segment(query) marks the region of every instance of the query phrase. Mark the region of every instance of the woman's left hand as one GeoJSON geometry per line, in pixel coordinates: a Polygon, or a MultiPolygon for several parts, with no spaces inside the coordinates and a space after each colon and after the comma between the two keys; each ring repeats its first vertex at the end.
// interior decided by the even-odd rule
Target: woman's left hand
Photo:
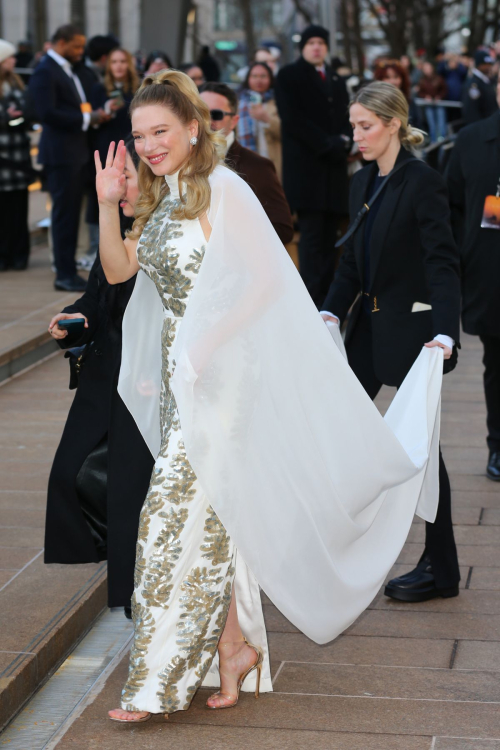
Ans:
{"type": "Polygon", "coordinates": [[[270,123],[270,118],[268,113],[266,109],[263,104],[257,104],[250,106],[249,111],[252,118],[259,121],[266,123],[270,123]]]}
{"type": "Polygon", "coordinates": [[[427,343],[426,342],[425,347],[429,348],[438,347],[443,349],[444,359],[450,359],[452,354],[452,349],[449,347],[436,340],[431,341],[427,343]]]}

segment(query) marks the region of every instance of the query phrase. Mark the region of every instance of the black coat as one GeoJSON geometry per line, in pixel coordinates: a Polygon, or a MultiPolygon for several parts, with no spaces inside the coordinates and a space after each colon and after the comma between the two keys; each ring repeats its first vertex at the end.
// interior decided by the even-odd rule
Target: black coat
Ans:
{"type": "Polygon", "coordinates": [[[489,117],[497,111],[498,107],[496,96],[496,87],[492,82],[487,84],[483,79],[476,75],[472,75],[465,83],[463,95],[463,110],[462,115],[466,124],[470,124],[489,117]]]}
{"type": "Polygon", "coordinates": [[[36,68],[30,80],[29,91],[37,119],[43,126],[39,147],[38,162],[46,166],[83,165],[87,163],[90,156],[87,133],[82,130],[83,116],[81,109],[81,101],[74,83],[57,62],[47,55],[36,68]]]}
{"type": "Polygon", "coordinates": [[[500,181],[500,112],[496,112],[493,116],[461,130],[451,156],[447,176],[450,198],[453,230],[459,246],[462,271],[462,319],[464,331],[474,335],[500,336],[500,230],[480,227],[486,195],[495,195],[500,181]]]}
{"type": "Polygon", "coordinates": [[[275,95],[282,126],[283,170],[283,186],[292,211],[327,211],[339,214],[347,213],[347,202],[348,190],[346,141],[340,135],[352,136],[348,114],[349,97],[344,80],[326,67],[326,81],[322,80],[315,67],[300,57],[297,61],[280,69],[276,80],[275,95]]]}
{"type": "MultiPolygon", "coordinates": [[[[372,229],[370,253],[370,280],[364,282],[364,237],[363,224],[347,243],[338,269],[322,309],[329,311],[343,320],[359,294],[363,291],[370,293],[370,306],[377,311],[371,313],[374,369],[378,380],[387,385],[399,385],[420,353],[422,346],[439,334],[449,335],[458,345],[459,339],[460,290],[458,253],[452,234],[446,187],[442,177],[423,162],[412,159],[412,155],[402,148],[395,165],[408,161],[407,165],[390,179],[381,197],[381,204],[372,229]],[[433,310],[412,312],[414,302],[430,304],[433,310]]],[[[374,163],[359,171],[353,176],[350,193],[350,216],[353,221],[366,199],[366,192],[378,168],[374,163]]],[[[358,303],[348,325],[347,338],[352,332],[360,306],[358,303]]],[[[446,372],[453,368],[454,358],[445,363],[446,372]]]]}
{"type": "Polygon", "coordinates": [[[63,311],[69,313],[79,312],[87,317],[90,326],[79,340],[71,340],[68,335],[61,343],[63,348],[89,343],[85,363],[81,370],[79,384],[54,461],[49,481],[46,522],[45,563],[85,563],[108,559],[108,606],[129,606],[133,588],[133,576],[139,516],[148,488],[154,461],[133,419],[117,393],[117,385],[121,356],[121,324],[126,305],[134,287],[135,277],[124,284],[109,286],[98,258],[91,271],[86,292],[81,299],[63,311]],[[89,453],[108,436],[107,507],[107,553],[97,544],[85,519],[75,485],[77,476],[89,453]]]}

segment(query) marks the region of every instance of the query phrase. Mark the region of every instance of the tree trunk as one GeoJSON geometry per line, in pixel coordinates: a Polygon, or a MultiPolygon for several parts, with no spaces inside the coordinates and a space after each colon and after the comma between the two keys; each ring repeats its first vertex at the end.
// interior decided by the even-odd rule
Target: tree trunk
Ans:
{"type": "Polygon", "coordinates": [[[252,59],[257,47],[252,11],[252,5],[251,0],[239,0],[240,7],[242,12],[245,37],[247,48],[247,55],[249,60],[252,59]]]}
{"type": "Polygon", "coordinates": [[[352,57],[350,33],[348,0],[341,0],[341,24],[343,36],[343,44],[344,56],[347,66],[352,70],[352,57]]]}
{"type": "Polygon", "coordinates": [[[352,0],[354,42],[356,51],[357,65],[357,72],[359,76],[363,75],[365,66],[364,63],[364,50],[361,31],[360,17],[361,13],[359,0],[352,0]]]}

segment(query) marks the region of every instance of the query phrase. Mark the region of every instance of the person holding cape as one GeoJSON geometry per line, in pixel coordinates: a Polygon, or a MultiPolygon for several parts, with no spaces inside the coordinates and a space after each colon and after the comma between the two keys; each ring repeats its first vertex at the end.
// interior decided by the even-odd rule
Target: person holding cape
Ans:
{"type": "MultiPolygon", "coordinates": [[[[325,320],[344,320],[350,307],[360,294],[349,320],[346,336],[346,350],[349,363],[370,397],[374,399],[383,384],[400,387],[423,346],[443,348],[446,373],[456,366],[459,335],[460,287],[458,251],[453,238],[446,185],[438,173],[412,155],[410,148],[423,142],[423,134],[408,124],[409,108],[403,93],[389,83],[377,82],[361,88],[350,105],[350,117],[356,143],[365,160],[372,163],[354,175],[350,196],[350,217],[356,217],[361,208],[375,198],[359,229],[347,240],[341,263],[323,306],[325,320]],[[376,192],[383,186],[382,191],[375,199],[376,192]]],[[[427,523],[425,550],[415,570],[389,582],[384,592],[391,598],[409,602],[419,602],[439,596],[458,596],[460,576],[452,524],[450,483],[444,462],[440,454],[439,475],[439,507],[435,523],[427,523]]]]}
{"type": "Polygon", "coordinates": [[[338,334],[327,330],[294,266],[251,188],[223,163],[224,141],[210,129],[210,112],[190,78],[179,71],[169,70],[147,77],[131,103],[132,132],[139,157],[139,194],[133,230],[121,240],[117,207],[124,190],[124,146],[112,144],[104,167],[96,153],[102,267],[110,284],[121,283],[137,272],[137,281],[123,320],[122,362],[118,389],[156,460],[140,520],[132,607],[134,639],[121,707],[108,712],[112,720],[133,723],[188,708],[200,685],[220,688],[206,703],[211,710],[236,706],[240,691],[272,691],[268,652],[259,585],[289,620],[318,643],[328,642],[353,622],[373,599],[402,548],[415,513],[432,522],[437,511],[439,416],[443,355],[440,348],[423,349],[383,419],[348,366],[338,334]],[[360,453],[367,471],[358,472],[360,453]]]}

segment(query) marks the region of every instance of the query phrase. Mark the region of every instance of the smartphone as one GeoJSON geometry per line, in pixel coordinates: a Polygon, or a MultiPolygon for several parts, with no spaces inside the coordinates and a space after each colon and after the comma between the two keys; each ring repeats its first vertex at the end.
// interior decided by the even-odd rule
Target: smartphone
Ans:
{"type": "Polygon", "coordinates": [[[74,332],[79,333],[83,331],[85,324],[85,318],[77,318],[75,319],[62,319],[57,322],[57,326],[62,329],[72,333],[74,332]]]}
{"type": "Polygon", "coordinates": [[[117,105],[121,108],[125,105],[125,103],[122,92],[119,90],[115,90],[110,93],[110,98],[114,100],[117,105]]]}
{"type": "Polygon", "coordinates": [[[258,92],[252,91],[251,90],[249,97],[249,101],[251,105],[260,105],[262,102],[262,96],[258,92]]]}

